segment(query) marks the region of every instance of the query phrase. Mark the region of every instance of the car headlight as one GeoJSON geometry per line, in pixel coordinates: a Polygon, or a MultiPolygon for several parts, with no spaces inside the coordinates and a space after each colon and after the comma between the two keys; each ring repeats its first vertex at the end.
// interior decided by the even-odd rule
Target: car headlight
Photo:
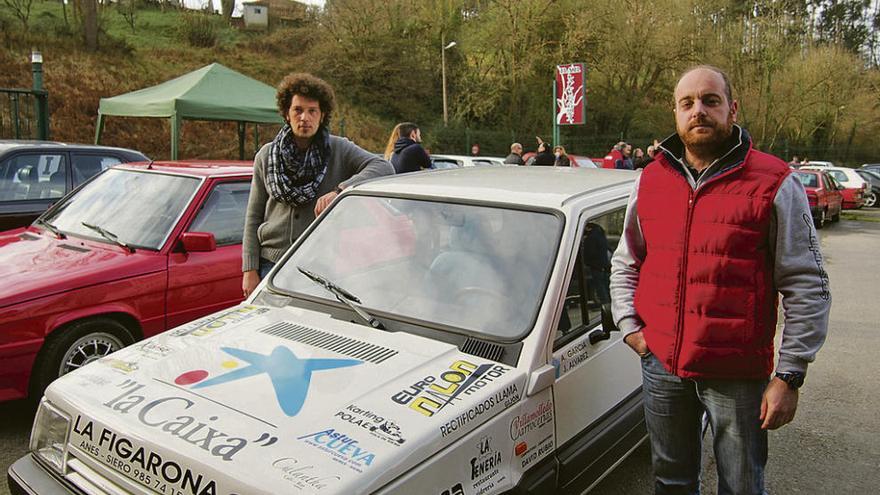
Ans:
{"type": "Polygon", "coordinates": [[[62,474],[66,471],[67,445],[69,435],[70,417],[44,399],[40,404],[35,419],[31,435],[29,447],[30,451],[58,472],[62,474]]]}

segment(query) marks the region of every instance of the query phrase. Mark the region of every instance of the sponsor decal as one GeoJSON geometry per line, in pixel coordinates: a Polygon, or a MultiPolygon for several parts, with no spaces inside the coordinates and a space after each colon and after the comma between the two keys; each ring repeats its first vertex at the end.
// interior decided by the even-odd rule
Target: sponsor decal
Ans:
{"type": "Polygon", "coordinates": [[[270,308],[248,305],[244,306],[236,307],[196,321],[172,331],[169,334],[176,337],[180,337],[189,335],[197,337],[201,337],[211,335],[219,329],[231,324],[238,323],[255,317],[270,311],[270,308]]]}
{"type": "Polygon", "coordinates": [[[510,369],[500,365],[492,364],[477,365],[466,360],[458,360],[453,363],[444,371],[437,376],[428,376],[404,390],[396,393],[390,398],[396,403],[407,406],[411,409],[429,417],[433,416],[456,400],[460,400],[462,394],[470,395],[506,373],[510,369]]]}
{"type": "MultiPolygon", "coordinates": [[[[103,406],[119,414],[132,415],[139,423],[160,433],[180,440],[200,448],[212,456],[225,461],[230,461],[251,443],[267,447],[277,442],[277,438],[265,432],[258,438],[250,441],[242,437],[225,432],[215,425],[220,416],[199,417],[189,411],[195,404],[191,399],[178,396],[166,396],[158,398],[147,398],[143,393],[147,387],[133,380],[125,380],[116,386],[124,390],[119,395],[103,403],[103,406]]],[[[82,431],[91,430],[84,425],[82,431]]]]}
{"type": "Polygon", "coordinates": [[[281,471],[283,479],[291,483],[293,488],[310,492],[321,491],[338,483],[342,480],[341,476],[335,474],[331,475],[322,474],[313,464],[302,463],[297,459],[290,457],[286,457],[275,460],[272,464],[272,468],[281,471]]]}
{"type": "Polygon", "coordinates": [[[548,400],[538,403],[535,409],[516,416],[511,421],[509,431],[511,440],[516,441],[531,432],[539,429],[546,425],[551,424],[553,420],[553,409],[551,400],[548,400]]]}
{"type": "Polygon", "coordinates": [[[400,426],[393,421],[371,411],[352,404],[347,407],[343,410],[337,412],[334,416],[335,417],[366,430],[373,436],[396,446],[405,443],[406,439],[402,436],[400,426]]]}
{"type": "Polygon", "coordinates": [[[71,442],[84,452],[118,472],[160,493],[171,495],[193,494],[198,495],[214,495],[218,493],[217,482],[162,454],[151,449],[137,446],[136,442],[121,434],[100,425],[85,417],[77,415],[72,432],[76,437],[71,442]]]}
{"type": "Polygon", "coordinates": [[[267,374],[275,391],[277,402],[285,414],[292,417],[299,413],[305,401],[313,372],[358,365],[363,361],[352,359],[332,359],[312,358],[300,359],[291,350],[284,346],[277,346],[268,356],[247,350],[228,347],[220,348],[226,353],[249,364],[239,369],[239,362],[232,360],[224,361],[221,366],[231,371],[206,380],[209,375],[208,371],[199,369],[187,371],[179,375],[174,381],[177,385],[188,386],[192,389],[206,388],[253,376],[267,374]]]}
{"type": "Polygon", "coordinates": [[[371,466],[375,459],[376,454],[361,446],[359,441],[337,430],[332,428],[301,436],[296,439],[316,447],[332,456],[333,460],[359,473],[371,466]]]}
{"type": "Polygon", "coordinates": [[[443,438],[470,423],[480,415],[500,404],[504,406],[505,408],[519,401],[520,396],[517,385],[518,384],[512,383],[505,388],[468,409],[439,427],[443,438]]]}
{"type": "Polygon", "coordinates": [[[159,359],[163,358],[169,354],[174,350],[171,346],[155,341],[149,341],[136,346],[136,348],[144,357],[148,357],[154,359],[159,359]]]}
{"type": "Polygon", "coordinates": [[[132,361],[125,361],[120,359],[112,358],[102,358],[98,361],[117,371],[127,374],[131,373],[138,370],[139,368],[137,363],[132,361]]]}
{"type": "Polygon", "coordinates": [[[471,479],[476,495],[482,495],[490,492],[501,482],[505,479],[505,476],[500,474],[502,466],[502,452],[493,448],[491,437],[485,436],[480,439],[477,445],[477,454],[469,460],[470,467],[471,479]]]}
{"type": "Polygon", "coordinates": [[[554,450],[554,439],[552,433],[541,440],[534,446],[529,448],[525,442],[518,443],[515,448],[515,453],[516,457],[520,458],[521,468],[524,470],[536,461],[543,458],[554,450]]]}
{"type": "Polygon", "coordinates": [[[589,344],[587,338],[575,343],[558,354],[554,355],[553,364],[556,370],[556,378],[563,376],[587,360],[588,356],[589,344]]]}

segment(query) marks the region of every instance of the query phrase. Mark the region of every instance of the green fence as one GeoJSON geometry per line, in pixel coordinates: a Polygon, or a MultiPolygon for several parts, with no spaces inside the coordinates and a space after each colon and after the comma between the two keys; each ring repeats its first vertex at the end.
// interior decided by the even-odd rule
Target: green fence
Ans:
{"type": "Polygon", "coordinates": [[[34,139],[47,140],[49,135],[48,106],[48,92],[41,90],[33,90],[0,88],[0,137],[16,139],[34,139]]]}

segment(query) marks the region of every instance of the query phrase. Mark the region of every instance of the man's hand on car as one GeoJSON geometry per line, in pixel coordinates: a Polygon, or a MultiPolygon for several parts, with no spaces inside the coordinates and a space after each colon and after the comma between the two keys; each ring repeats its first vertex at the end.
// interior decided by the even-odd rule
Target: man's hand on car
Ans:
{"type": "Polygon", "coordinates": [[[248,297],[256,288],[260,281],[260,277],[258,271],[253,270],[243,272],[242,287],[244,297],[248,297]]]}

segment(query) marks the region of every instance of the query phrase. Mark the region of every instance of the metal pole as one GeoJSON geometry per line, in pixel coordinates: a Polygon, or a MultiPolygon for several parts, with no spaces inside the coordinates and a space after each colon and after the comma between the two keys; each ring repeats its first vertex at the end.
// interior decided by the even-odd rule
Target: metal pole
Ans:
{"type": "Polygon", "coordinates": [[[246,123],[240,120],[237,124],[238,124],[239,160],[244,160],[245,143],[246,123]]]}
{"type": "Polygon", "coordinates": [[[554,71],[553,90],[553,104],[552,108],[553,124],[553,135],[552,137],[554,146],[559,144],[559,128],[557,120],[557,94],[556,92],[557,88],[555,72],[554,71]]]}
{"type": "Polygon", "coordinates": [[[12,120],[13,124],[15,139],[21,139],[20,128],[19,115],[18,94],[13,93],[10,96],[12,103],[12,112],[13,116],[12,120]]]}
{"type": "Polygon", "coordinates": [[[41,52],[33,50],[31,56],[33,83],[33,87],[35,98],[35,109],[37,116],[38,126],[38,139],[43,140],[48,140],[48,113],[47,96],[44,92],[43,85],[43,70],[42,68],[43,60],[41,52]]]}
{"type": "Polygon", "coordinates": [[[445,54],[446,48],[445,37],[445,33],[441,32],[441,64],[442,86],[443,112],[443,116],[444,126],[447,126],[448,122],[447,97],[446,70],[445,54]]]}

